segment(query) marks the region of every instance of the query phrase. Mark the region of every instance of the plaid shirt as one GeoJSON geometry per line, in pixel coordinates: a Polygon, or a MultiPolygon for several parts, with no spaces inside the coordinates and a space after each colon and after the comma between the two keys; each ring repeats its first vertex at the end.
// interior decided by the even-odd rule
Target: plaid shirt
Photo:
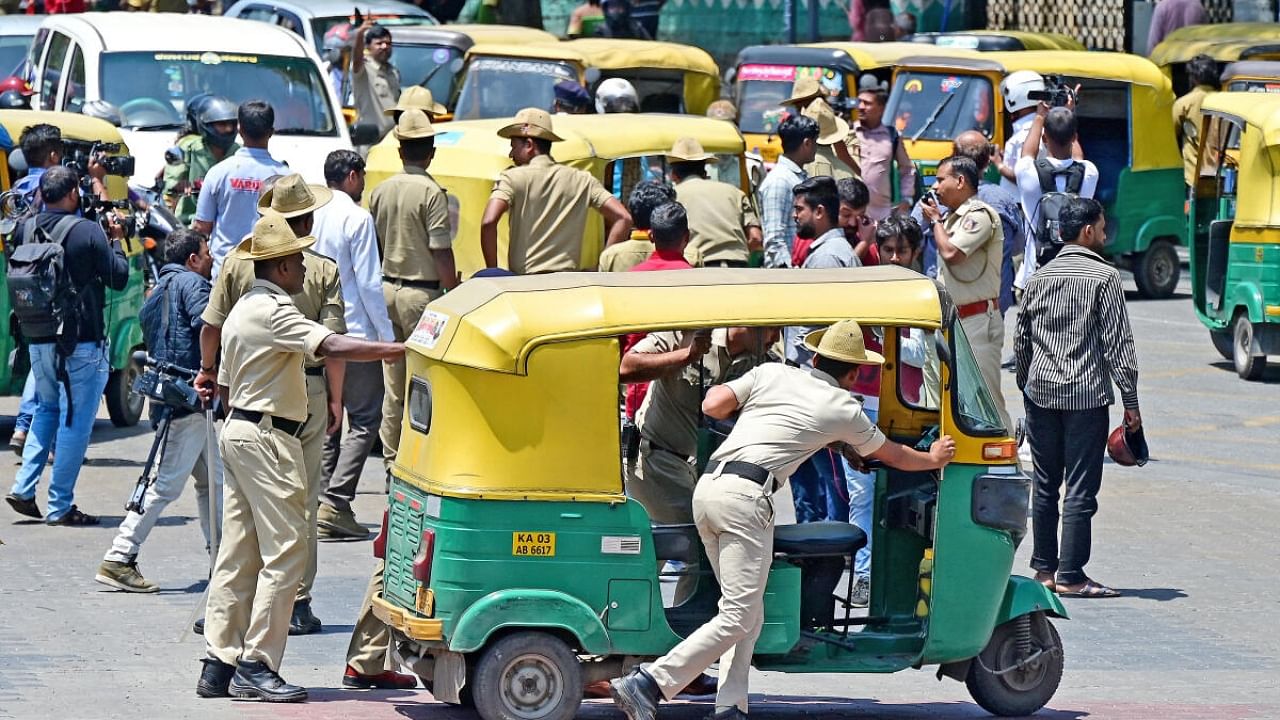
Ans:
{"type": "Polygon", "coordinates": [[[763,266],[768,268],[791,267],[791,248],[796,232],[793,214],[793,188],[808,178],[807,172],[785,156],[779,156],[778,161],[758,187],[757,194],[762,223],[764,254],[763,266]]]}

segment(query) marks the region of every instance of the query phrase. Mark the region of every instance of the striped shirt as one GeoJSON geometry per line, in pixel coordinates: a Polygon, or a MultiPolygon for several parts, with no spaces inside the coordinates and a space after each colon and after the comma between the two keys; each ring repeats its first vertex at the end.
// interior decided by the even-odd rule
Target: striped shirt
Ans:
{"type": "Polygon", "coordinates": [[[1114,404],[1111,381],[1119,387],[1125,409],[1138,408],[1136,353],[1119,274],[1099,254],[1076,244],[1066,244],[1058,255],[1030,278],[1025,289],[1017,323],[1014,346],[1018,386],[1029,400],[1043,408],[1062,410],[1085,410],[1114,404]]]}
{"type": "Polygon", "coordinates": [[[793,213],[793,188],[808,178],[807,173],[789,158],[782,154],[773,168],[765,177],[757,189],[757,194],[763,232],[764,266],[770,268],[791,267],[791,251],[796,231],[793,213]]]}

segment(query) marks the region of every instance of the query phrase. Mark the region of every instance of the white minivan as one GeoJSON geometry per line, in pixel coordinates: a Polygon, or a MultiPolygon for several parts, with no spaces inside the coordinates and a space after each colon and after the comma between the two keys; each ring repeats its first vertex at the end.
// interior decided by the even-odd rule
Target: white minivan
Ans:
{"type": "Polygon", "coordinates": [[[312,183],[324,183],[323,164],[330,150],[351,148],[351,139],[336,96],[323,74],[316,54],[303,38],[282,28],[258,22],[200,15],[116,12],[52,15],[44,21],[33,43],[34,68],[32,108],[79,112],[87,101],[104,100],[119,110],[122,135],[136,160],[135,184],[150,186],[163,166],[165,151],[174,145],[184,121],[186,101],[203,92],[224,96],[238,103],[257,98],[269,102],[275,110],[275,132],[268,149],[312,183]]]}

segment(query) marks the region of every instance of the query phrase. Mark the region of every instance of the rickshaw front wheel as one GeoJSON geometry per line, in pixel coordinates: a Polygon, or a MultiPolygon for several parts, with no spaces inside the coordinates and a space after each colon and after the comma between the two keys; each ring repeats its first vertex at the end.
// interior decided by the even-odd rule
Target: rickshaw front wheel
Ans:
{"type": "Polygon", "coordinates": [[[526,631],[508,635],[494,642],[484,650],[476,666],[472,683],[475,708],[483,720],[572,720],[580,706],[583,692],[582,674],[577,656],[563,640],[549,633],[526,631]]]}
{"type": "Polygon", "coordinates": [[[996,627],[988,644],[970,665],[966,685],[975,701],[987,711],[999,716],[1026,716],[1038,711],[1049,701],[1059,686],[1064,666],[1064,655],[1059,634],[1043,613],[1033,613],[1012,620],[996,627]]]}

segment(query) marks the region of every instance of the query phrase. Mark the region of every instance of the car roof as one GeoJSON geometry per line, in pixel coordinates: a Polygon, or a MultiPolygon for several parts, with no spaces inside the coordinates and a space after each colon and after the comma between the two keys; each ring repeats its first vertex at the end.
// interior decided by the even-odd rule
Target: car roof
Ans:
{"type": "Polygon", "coordinates": [[[522,372],[529,353],[539,344],[591,337],[618,336],[641,330],[709,328],[743,325],[821,325],[852,317],[868,325],[940,327],[943,307],[937,283],[922,275],[893,265],[883,266],[809,271],[701,268],[695,270],[636,273],[558,273],[500,278],[472,278],[431,304],[428,309],[446,317],[441,333],[427,345],[411,337],[408,344],[412,351],[449,363],[504,372],[522,372]]]}
{"type": "Polygon", "coordinates": [[[105,52],[152,51],[196,52],[222,52],[295,57],[307,57],[308,46],[300,35],[269,23],[224,17],[167,13],[138,13],[112,12],[49,16],[43,26],[62,29],[89,42],[95,41],[105,52]]]}
{"type": "Polygon", "coordinates": [[[378,15],[393,14],[419,16],[429,16],[429,13],[414,5],[396,0],[363,0],[357,3],[347,0],[241,0],[228,9],[228,11],[242,5],[263,5],[290,10],[303,17],[349,17],[356,6],[366,15],[378,15]]]}

